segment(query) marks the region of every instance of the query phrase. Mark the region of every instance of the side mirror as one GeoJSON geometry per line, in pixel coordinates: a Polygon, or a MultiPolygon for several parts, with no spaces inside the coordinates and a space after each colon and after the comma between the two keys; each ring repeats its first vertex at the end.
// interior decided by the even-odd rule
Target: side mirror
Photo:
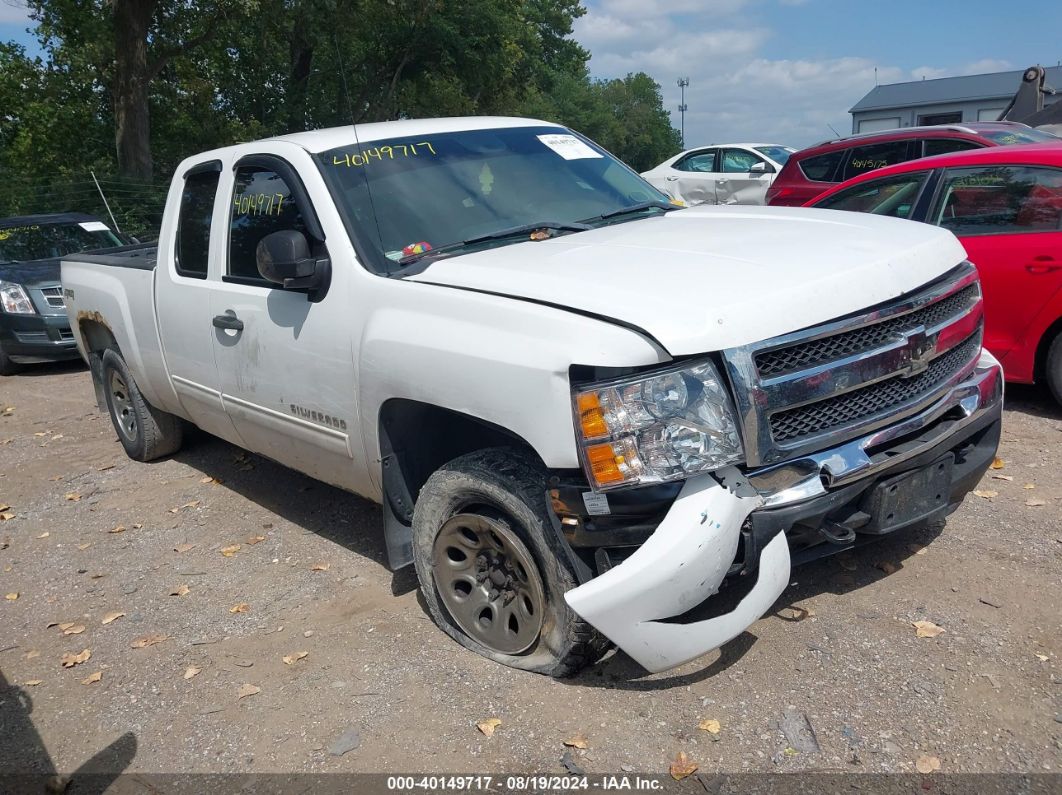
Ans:
{"type": "Polygon", "coordinates": [[[750,166],[749,171],[750,174],[757,174],[774,173],[774,168],[764,161],[760,161],[750,166]]]}
{"type": "Polygon", "coordinates": [[[311,302],[321,300],[330,282],[331,268],[328,258],[316,258],[311,253],[309,243],[304,233],[294,230],[281,230],[267,235],[260,240],[256,248],[256,260],[259,273],[265,280],[281,285],[286,289],[308,289],[311,302]]]}

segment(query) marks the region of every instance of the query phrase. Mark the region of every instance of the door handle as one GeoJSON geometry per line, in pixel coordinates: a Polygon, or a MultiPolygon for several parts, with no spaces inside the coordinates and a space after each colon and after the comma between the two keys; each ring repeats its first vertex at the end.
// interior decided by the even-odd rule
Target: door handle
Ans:
{"type": "Polygon", "coordinates": [[[1033,258],[1031,263],[1026,264],[1025,268],[1030,274],[1039,275],[1055,272],[1062,269],[1062,265],[1056,263],[1055,259],[1048,255],[1040,255],[1033,258]]]}
{"type": "Polygon", "coordinates": [[[717,180],[718,185],[719,184],[723,184],[728,182],[729,180],[726,178],[721,178],[717,180]]]}
{"type": "Polygon", "coordinates": [[[676,176],[668,176],[664,178],[666,179],[665,180],[669,182],[677,181],[678,177],[676,176]]]}
{"type": "Polygon", "coordinates": [[[233,310],[227,310],[226,313],[215,316],[212,321],[212,325],[216,328],[228,330],[242,331],[244,328],[244,322],[238,318],[233,310]]]}

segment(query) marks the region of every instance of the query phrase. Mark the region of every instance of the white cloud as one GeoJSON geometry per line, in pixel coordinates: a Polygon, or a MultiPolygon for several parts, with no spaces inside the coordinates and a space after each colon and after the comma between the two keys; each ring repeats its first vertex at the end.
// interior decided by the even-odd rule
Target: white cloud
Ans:
{"type": "Polygon", "coordinates": [[[0,24],[13,24],[29,22],[29,10],[23,3],[18,0],[0,0],[0,24]]]}
{"type": "MultiPolygon", "coordinates": [[[[860,57],[773,59],[767,55],[770,40],[785,33],[764,28],[757,17],[735,13],[755,4],[755,0],[720,0],[711,4],[711,14],[705,14],[703,0],[605,0],[588,4],[588,14],[576,21],[575,38],[591,52],[590,71],[598,78],[622,77],[629,72],[645,71],[661,84],[666,108],[671,112],[674,125],[679,126],[677,78],[688,76],[691,82],[685,93],[688,109],[685,120],[687,146],[742,140],[775,142],[800,147],[834,136],[830,125],[843,135],[852,129],[848,109],[877,84],[909,80],[1014,69],[1010,62],[989,58],[949,68],[928,66],[910,70],[860,57]]],[[[777,0],[788,5],[804,5],[811,0],[777,0]]]]}

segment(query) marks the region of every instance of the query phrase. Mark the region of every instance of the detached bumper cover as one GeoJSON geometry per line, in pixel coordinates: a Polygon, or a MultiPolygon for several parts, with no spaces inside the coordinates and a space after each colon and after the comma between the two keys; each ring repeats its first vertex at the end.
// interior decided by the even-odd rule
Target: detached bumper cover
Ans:
{"type": "Polygon", "coordinates": [[[649,671],[656,672],[678,666],[724,644],[741,633],[773,604],[789,582],[790,566],[789,547],[781,532],[761,552],[757,583],[732,613],[686,625],[660,621],[686,612],[717,592],[738,550],[742,525],[750,512],[764,503],[760,495],[742,496],[717,482],[710,474],[688,479],[668,514],[648,541],[623,563],[564,595],[570,607],[649,671]]]}
{"type": "MultiPolygon", "coordinates": [[[[948,395],[921,414],[866,437],[790,463],[743,475],[733,467],[687,480],[668,512],[647,541],[622,563],[564,595],[569,606],[650,672],[658,672],[683,664],[728,642],[761,617],[782,593],[789,580],[792,559],[783,521],[764,535],[758,561],[746,560],[746,564],[757,571],[757,583],[732,612],[693,623],[669,622],[717,593],[736,555],[745,521],[754,510],[774,514],[786,506],[812,511],[819,502],[827,503],[836,490],[852,484],[867,483],[917,465],[919,458],[965,444],[971,433],[1000,420],[1002,401],[1002,371],[995,359],[984,352],[974,371],[948,395]]],[[[954,485],[953,500],[960,500],[986,469],[994,450],[986,450],[976,468],[954,485]]]]}

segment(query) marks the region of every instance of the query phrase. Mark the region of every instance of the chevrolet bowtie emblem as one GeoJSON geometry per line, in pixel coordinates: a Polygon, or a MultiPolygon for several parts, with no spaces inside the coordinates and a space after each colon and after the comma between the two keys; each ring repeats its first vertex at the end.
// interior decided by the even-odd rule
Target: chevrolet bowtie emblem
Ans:
{"type": "Polygon", "coordinates": [[[927,334],[924,327],[920,326],[904,334],[907,344],[905,349],[909,357],[906,368],[901,372],[901,377],[910,378],[920,374],[928,368],[935,345],[935,339],[931,339],[927,334]]]}

